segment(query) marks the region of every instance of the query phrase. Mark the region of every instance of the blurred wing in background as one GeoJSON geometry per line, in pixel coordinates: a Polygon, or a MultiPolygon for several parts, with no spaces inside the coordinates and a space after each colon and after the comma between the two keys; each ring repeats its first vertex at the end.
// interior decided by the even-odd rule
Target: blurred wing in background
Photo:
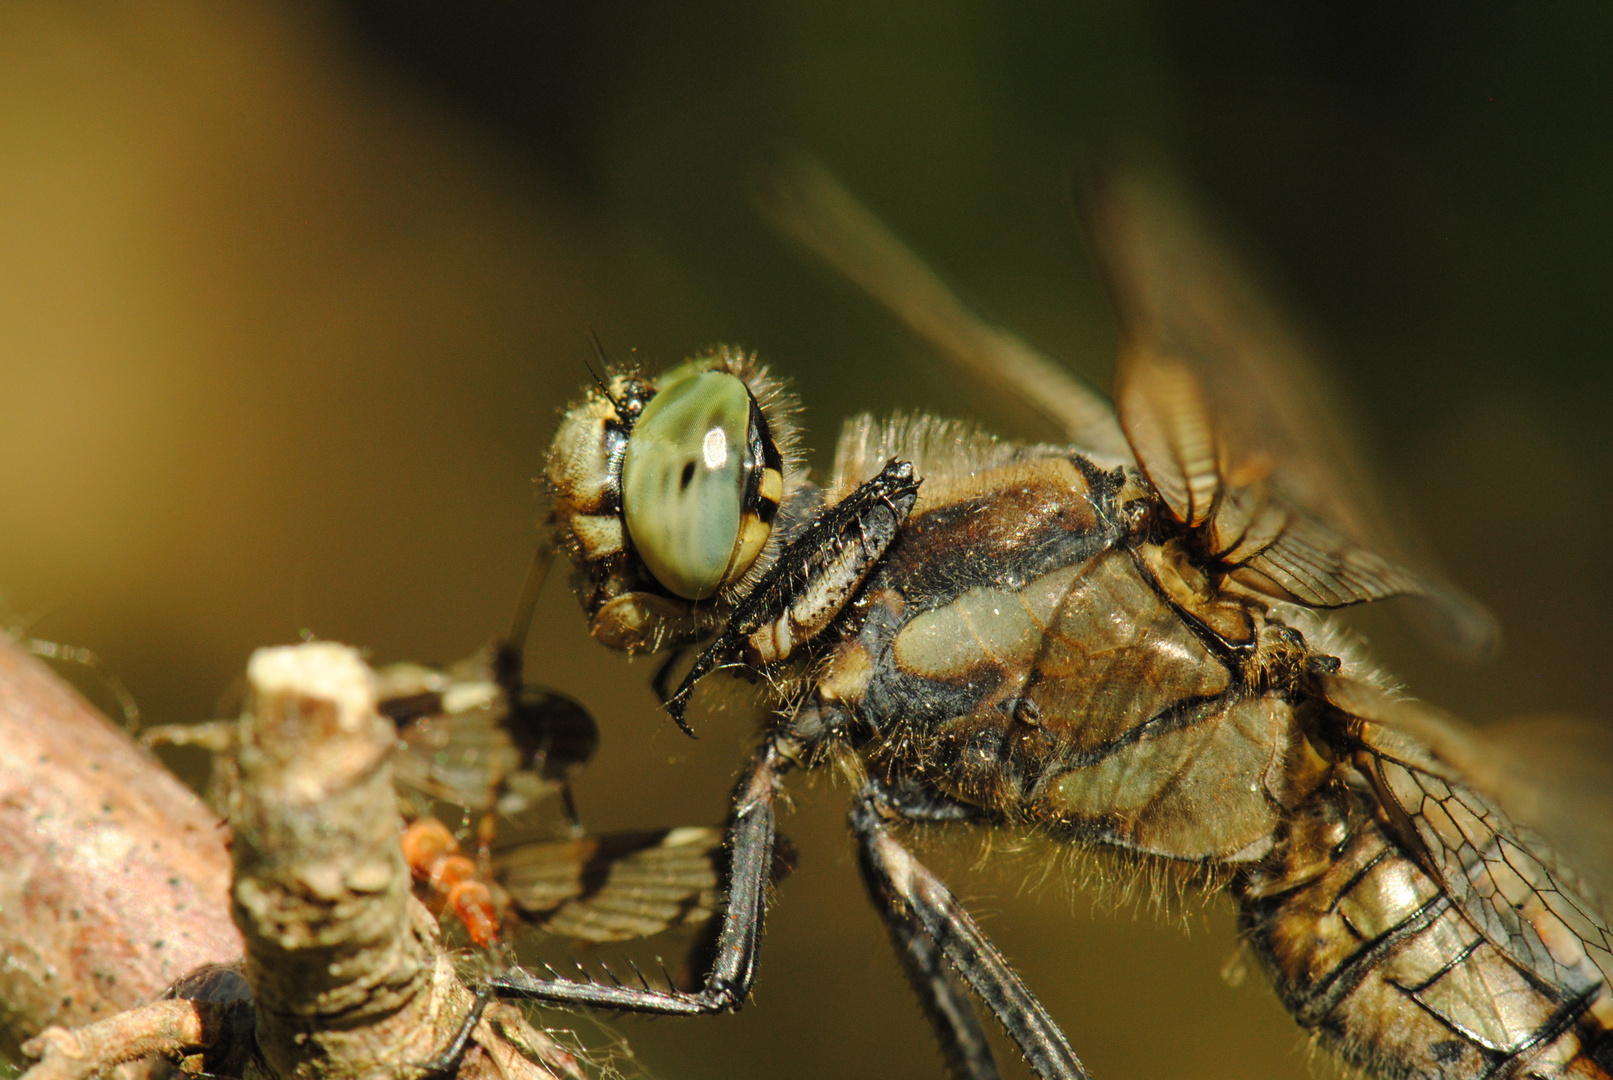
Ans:
{"type": "Polygon", "coordinates": [[[758,195],[763,214],[775,228],[803,245],[888,309],[945,356],[986,385],[1004,390],[1057,426],[1073,444],[1114,460],[1131,461],[1131,452],[1109,401],[1072,372],[1011,332],[991,324],[967,307],[931,269],[816,160],[799,154],[779,154],[764,169],[758,195]]]}
{"type": "Polygon", "coordinates": [[[1510,812],[1545,836],[1568,861],[1585,875],[1589,887],[1605,901],[1613,900],[1613,728],[1590,719],[1562,716],[1526,716],[1486,725],[1474,738],[1493,759],[1504,763],[1509,784],[1502,802],[1510,812]]]}
{"type": "Polygon", "coordinates": [[[1117,309],[1122,331],[1116,393],[1120,422],[1140,465],[1176,520],[1198,531],[1205,554],[1220,558],[1243,583],[1281,599],[1325,609],[1397,595],[1421,596],[1438,612],[1440,635],[1462,655],[1476,658],[1494,652],[1499,636],[1494,620],[1478,603],[1433,573],[1408,568],[1408,549],[1395,535],[1344,429],[1334,419],[1337,397],[1294,334],[1224,246],[1218,243],[1166,184],[1140,173],[1117,171],[1098,175],[1087,185],[1083,205],[1091,239],[1117,309]]]}
{"type": "Polygon", "coordinates": [[[1206,553],[1222,559],[1244,583],[1278,598],[1324,609],[1405,594],[1429,601],[1439,639],[1467,658],[1493,654],[1500,636],[1494,620],[1477,602],[1429,570],[1412,569],[1406,544],[1396,536],[1333,409],[1336,398],[1298,340],[1239,265],[1164,185],[1124,171],[1106,174],[1086,187],[1087,225],[1119,315],[1122,338],[1115,407],[1077,376],[1018,337],[973,313],[933,271],[814,159],[783,153],[764,172],[759,198],[766,219],[884,305],[961,368],[1021,401],[1058,426],[1072,443],[1107,459],[1139,464],[1179,522],[1201,531],[1206,553]]]}

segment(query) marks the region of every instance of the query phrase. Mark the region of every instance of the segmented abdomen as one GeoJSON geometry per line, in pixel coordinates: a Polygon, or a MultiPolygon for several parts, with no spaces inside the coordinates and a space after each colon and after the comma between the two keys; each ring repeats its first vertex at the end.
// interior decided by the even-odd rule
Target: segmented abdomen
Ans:
{"type": "Polygon", "coordinates": [[[1613,1040],[1602,1020],[1613,1006],[1613,997],[1604,983],[1575,989],[1549,984],[1517,964],[1482,936],[1447,893],[1407,855],[1375,818],[1365,793],[1333,786],[1292,817],[1274,860],[1236,884],[1245,935],[1270,969],[1277,992],[1299,1023],[1330,1040],[1348,1059],[1380,1076],[1397,1078],[1560,1077],[1600,1080],[1613,1076],[1613,1040]]]}

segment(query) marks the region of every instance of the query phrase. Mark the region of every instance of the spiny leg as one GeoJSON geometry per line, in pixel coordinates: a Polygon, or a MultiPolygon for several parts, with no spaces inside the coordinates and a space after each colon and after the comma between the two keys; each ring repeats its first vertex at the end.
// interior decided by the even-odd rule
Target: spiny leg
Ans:
{"type": "MultiPolygon", "coordinates": [[[[1046,1080],[1089,1080],[1089,1076],[1057,1025],[951,892],[889,833],[885,820],[903,813],[923,818],[923,809],[895,805],[879,784],[869,783],[858,796],[850,813],[851,826],[860,843],[860,856],[870,891],[888,914],[893,935],[899,934],[898,923],[916,925],[997,1017],[1036,1073],[1046,1080]]],[[[936,981],[931,977],[920,990],[945,1049],[967,1045],[978,1032],[978,1021],[972,1034],[967,1027],[942,1027],[942,1021],[952,1022],[945,1010],[952,1007],[951,988],[934,989],[936,981]]],[[[914,964],[912,950],[903,953],[904,964],[914,964]]],[[[951,1057],[955,1069],[959,1068],[959,1058],[951,1057]]],[[[959,1069],[963,1077],[977,1076],[959,1069]]]]}
{"type": "Polygon", "coordinates": [[[668,649],[666,657],[657,668],[651,680],[650,685],[659,702],[664,706],[671,700],[675,691],[672,681],[675,668],[690,653],[691,645],[677,645],[668,649]]]}
{"type": "Polygon", "coordinates": [[[471,1007],[449,1044],[434,1058],[420,1066],[424,1080],[439,1080],[456,1076],[471,1043],[476,1029],[485,1015],[487,1007],[495,997],[495,989],[488,984],[477,988],[471,1007]]]}
{"type": "Polygon", "coordinates": [[[934,940],[903,910],[903,906],[889,893],[878,873],[870,864],[865,851],[860,861],[864,883],[884,922],[904,971],[933,1027],[950,1071],[958,1080],[996,1080],[1000,1075],[991,1049],[968,994],[946,962],[934,940]]]}
{"type": "Polygon", "coordinates": [[[700,990],[692,992],[578,982],[565,979],[536,979],[518,970],[488,980],[500,995],[550,1002],[589,1005],[632,1012],[689,1015],[734,1011],[744,1003],[755,977],[765,905],[765,893],[771,878],[775,832],[774,802],[779,781],[792,765],[770,737],[763,745],[735,790],[729,827],[730,863],[728,896],[711,968],[700,990]]]}
{"type": "MultiPolygon", "coordinates": [[[[864,884],[883,920],[906,975],[932,1025],[951,1073],[960,1080],[996,1080],[1000,1076],[992,1051],[968,993],[934,941],[908,913],[907,905],[891,894],[878,870],[871,864],[866,844],[859,847],[859,864],[864,884]]],[[[914,786],[880,791],[887,808],[905,819],[931,822],[968,820],[977,815],[973,809],[939,797],[924,789],[914,786]]]]}
{"type": "Polygon", "coordinates": [[[814,518],[785,548],[732,611],[720,635],[701,651],[673,694],[663,704],[684,733],[695,737],[684,716],[695,685],[706,675],[745,658],[746,666],[763,667],[787,660],[799,645],[822,633],[845,608],[895,539],[903,522],[916,503],[920,482],[912,464],[892,457],[880,472],[814,518]]]}

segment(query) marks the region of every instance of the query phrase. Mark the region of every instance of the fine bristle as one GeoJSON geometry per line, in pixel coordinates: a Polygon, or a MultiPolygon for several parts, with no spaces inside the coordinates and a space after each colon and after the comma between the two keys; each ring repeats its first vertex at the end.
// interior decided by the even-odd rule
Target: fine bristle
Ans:
{"type": "Polygon", "coordinates": [[[1311,649],[1321,654],[1337,658],[1341,663],[1340,674],[1397,697],[1404,694],[1404,683],[1385,670],[1372,654],[1364,637],[1336,619],[1314,609],[1294,604],[1280,603],[1271,606],[1271,618],[1301,632],[1311,649]]]}

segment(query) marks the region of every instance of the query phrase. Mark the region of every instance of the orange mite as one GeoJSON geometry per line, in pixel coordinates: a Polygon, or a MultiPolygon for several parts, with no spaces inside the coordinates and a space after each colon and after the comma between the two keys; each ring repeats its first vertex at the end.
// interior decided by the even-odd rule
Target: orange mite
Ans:
{"type": "Polygon", "coordinates": [[[476,945],[486,948],[497,942],[500,922],[489,887],[478,878],[475,861],[462,853],[452,832],[437,818],[427,816],[412,823],[403,831],[402,844],[404,856],[414,878],[430,887],[433,893],[463,924],[476,945]]]}

